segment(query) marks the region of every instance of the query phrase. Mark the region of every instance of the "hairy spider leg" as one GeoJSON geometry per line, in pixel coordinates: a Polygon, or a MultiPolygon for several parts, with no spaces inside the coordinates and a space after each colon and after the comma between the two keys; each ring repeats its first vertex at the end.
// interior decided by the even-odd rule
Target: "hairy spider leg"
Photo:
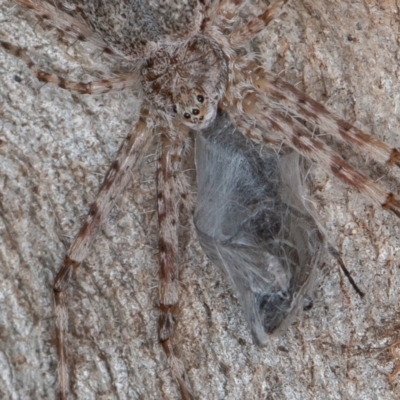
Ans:
{"type": "Polygon", "coordinates": [[[127,137],[121,147],[118,156],[111,166],[106,176],[95,201],[91,206],[86,218],[79,230],[68,250],[62,266],[55,277],[54,285],[56,330],[57,348],[59,365],[60,399],[67,399],[69,388],[68,370],[65,337],[68,328],[67,305],[67,295],[66,291],[72,274],[81,264],[85,259],[101,225],[107,217],[117,198],[130,179],[129,171],[138,164],[146,150],[152,138],[151,131],[147,126],[145,118],[141,118],[137,124],[132,134],[127,137]]]}

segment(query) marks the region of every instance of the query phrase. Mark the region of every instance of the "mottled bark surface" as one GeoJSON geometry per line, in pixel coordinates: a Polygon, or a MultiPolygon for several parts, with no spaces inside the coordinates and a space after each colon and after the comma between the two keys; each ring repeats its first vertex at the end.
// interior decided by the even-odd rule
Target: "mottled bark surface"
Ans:
{"type": "MultiPolygon", "coordinates": [[[[192,236],[181,258],[181,308],[178,337],[195,395],[200,399],[399,399],[400,391],[396,370],[400,368],[399,313],[400,280],[399,219],[372,205],[320,169],[313,166],[314,184],[310,187],[334,245],[343,253],[346,264],[367,296],[361,301],[333,263],[327,267],[316,286],[313,309],[265,349],[254,347],[239,304],[222,274],[203,255],[190,227],[182,228],[183,237],[192,236]]],[[[54,337],[52,283],[67,248],[89,206],[118,147],[136,119],[137,105],[134,93],[95,96],[75,95],[36,81],[24,63],[0,51],[0,398],[5,399],[53,399],[57,388],[57,364],[54,337]]],[[[132,173],[132,183],[118,203],[95,243],[90,257],[78,271],[69,294],[69,337],[72,390],[78,399],[179,399],[156,334],[158,273],[154,155],[144,159],[140,173],[132,173]]],[[[397,1],[332,1],[292,1],[278,22],[272,23],[267,34],[255,41],[269,69],[274,71],[347,120],[373,135],[400,149],[398,108],[400,101],[398,61],[399,7],[397,1]]],[[[79,80],[108,75],[119,68],[89,49],[35,23],[35,19],[8,0],[0,4],[0,38],[29,49],[31,55],[44,66],[79,80]]],[[[400,173],[375,164],[366,157],[341,144],[336,146],[344,158],[395,192],[400,192],[400,173]]]]}

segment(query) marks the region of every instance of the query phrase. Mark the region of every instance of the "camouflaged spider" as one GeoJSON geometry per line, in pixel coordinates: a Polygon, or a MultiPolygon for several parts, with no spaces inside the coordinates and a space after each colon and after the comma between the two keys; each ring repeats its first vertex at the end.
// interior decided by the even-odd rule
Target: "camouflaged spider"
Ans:
{"type": "Polygon", "coordinates": [[[279,147],[282,142],[310,159],[323,165],[340,179],[353,186],[375,202],[399,215],[399,204],[396,198],[354,170],[320,140],[313,137],[300,121],[291,117],[300,115],[339,139],[365,150],[378,161],[399,166],[399,153],[348,124],[335,118],[321,106],[290,85],[269,73],[247,51],[238,51],[273,20],[286,2],[278,1],[258,17],[241,25],[240,11],[245,2],[226,1],[217,2],[190,2],[186,20],[180,14],[168,13],[173,20],[164,23],[165,10],[159,12],[138,2],[134,13],[140,20],[131,19],[124,9],[119,10],[119,15],[130,22],[125,27],[136,32],[139,37],[107,32],[98,24],[100,16],[108,15],[106,7],[93,9],[88,2],[73,9],[61,11],[46,3],[38,1],[18,1],[59,28],[81,40],[90,41],[112,56],[132,60],[135,72],[115,78],[88,83],[71,82],[50,73],[40,71],[23,52],[9,44],[1,43],[5,50],[25,60],[40,81],[56,84],[63,88],[85,94],[99,94],[119,90],[139,90],[143,96],[140,121],[122,147],[105,180],[96,201],[91,207],[88,217],[69,250],[64,265],[57,276],[55,284],[58,349],[60,361],[60,381],[62,398],[68,394],[67,366],[65,359],[64,336],[66,329],[66,303],[64,291],[73,270],[77,268],[85,258],[99,225],[103,222],[129,177],[127,171],[136,166],[154,136],[160,137],[162,148],[158,171],[158,205],[160,236],[160,263],[161,267],[159,335],[173,372],[179,383],[183,399],[191,397],[181,364],[173,346],[173,335],[179,294],[175,259],[177,251],[176,223],[179,214],[175,199],[181,198],[187,209],[191,210],[191,201],[185,181],[175,181],[175,173],[181,169],[181,158],[186,149],[189,129],[204,129],[214,120],[218,108],[225,110],[242,133],[259,144],[275,142],[279,147]],[[79,13],[80,19],[72,17],[72,13],[79,13]]]}

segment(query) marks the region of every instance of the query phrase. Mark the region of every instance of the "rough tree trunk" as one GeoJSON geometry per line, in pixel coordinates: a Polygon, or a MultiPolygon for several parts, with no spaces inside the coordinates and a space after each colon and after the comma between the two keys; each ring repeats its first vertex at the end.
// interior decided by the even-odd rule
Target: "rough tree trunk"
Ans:
{"type": "MultiPolygon", "coordinates": [[[[334,245],[343,253],[345,262],[366,295],[362,301],[342,277],[334,263],[323,274],[316,288],[313,309],[281,336],[262,349],[254,346],[239,304],[222,273],[211,265],[202,253],[190,227],[184,228],[193,236],[181,260],[182,309],[178,328],[182,354],[196,397],[203,399],[398,399],[400,393],[397,372],[400,368],[399,313],[400,281],[399,220],[374,206],[317,167],[313,167],[313,194],[334,245]]],[[[0,398],[5,399],[53,399],[57,388],[57,364],[54,338],[52,284],[66,249],[94,198],[108,166],[136,118],[137,105],[134,93],[82,97],[38,82],[23,62],[0,51],[0,398]]],[[[132,183],[121,198],[95,242],[89,258],[79,270],[70,291],[69,313],[70,329],[69,334],[71,377],[74,392],[79,399],[175,399],[179,397],[157,338],[157,291],[158,279],[154,168],[154,156],[144,159],[140,173],[132,173],[132,183]]],[[[398,63],[399,6],[395,0],[369,0],[306,0],[291,2],[279,20],[271,24],[268,33],[254,41],[270,68],[336,113],[372,135],[400,148],[399,123],[400,90],[398,63]]],[[[0,3],[0,38],[29,49],[31,55],[46,66],[76,79],[88,79],[109,74],[113,65],[93,51],[35,23],[35,18],[7,0],[0,3]],[[99,71],[88,76],[86,71],[99,71]]],[[[395,192],[400,192],[400,173],[377,165],[361,154],[354,154],[343,144],[338,149],[346,159],[395,192]]]]}

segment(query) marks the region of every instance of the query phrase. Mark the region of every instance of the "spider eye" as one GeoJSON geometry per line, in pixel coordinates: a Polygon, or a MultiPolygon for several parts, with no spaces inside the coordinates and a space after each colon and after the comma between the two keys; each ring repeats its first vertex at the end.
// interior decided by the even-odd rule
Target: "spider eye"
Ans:
{"type": "Polygon", "coordinates": [[[199,113],[199,109],[192,109],[192,114],[194,115],[198,115],[199,113]]]}
{"type": "Polygon", "coordinates": [[[204,96],[200,95],[197,95],[197,100],[201,103],[205,102],[204,101],[204,96]]]}
{"type": "Polygon", "coordinates": [[[190,114],[187,112],[184,113],[184,118],[189,119],[190,118],[190,114]]]}
{"type": "Polygon", "coordinates": [[[176,115],[177,111],[177,107],[175,104],[173,107],[173,111],[176,115]]]}

